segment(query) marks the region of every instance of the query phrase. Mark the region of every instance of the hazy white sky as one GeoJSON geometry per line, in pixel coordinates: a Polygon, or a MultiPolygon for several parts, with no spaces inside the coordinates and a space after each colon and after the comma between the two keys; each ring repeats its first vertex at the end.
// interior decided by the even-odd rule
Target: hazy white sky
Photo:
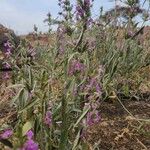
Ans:
{"type": "MultiPolygon", "coordinates": [[[[33,25],[36,24],[41,31],[47,31],[47,27],[46,24],[43,23],[43,21],[46,17],[47,12],[51,12],[53,16],[55,16],[56,17],[59,10],[59,8],[57,4],[58,2],[58,0],[0,0],[0,24],[2,24],[8,27],[13,29],[16,33],[20,34],[24,34],[33,31],[33,25]]],[[[97,14],[99,10],[99,9],[103,5],[105,10],[110,8],[114,5],[113,4],[112,2],[108,2],[108,0],[95,0],[94,5],[92,12],[95,14],[97,14]]],[[[75,3],[76,0],[70,0],[74,3],[75,3]]]]}
{"type": "MultiPolygon", "coordinates": [[[[55,17],[56,17],[58,12],[59,12],[59,8],[57,4],[58,2],[58,0],[0,0],[0,24],[2,24],[8,27],[13,29],[16,33],[21,34],[25,34],[29,32],[33,31],[33,26],[35,23],[38,27],[40,31],[47,31],[47,27],[46,24],[43,23],[43,21],[46,17],[46,15],[49,11],[55,17]]],[[[94,15],[98,14],[99,9],[102,5],[104,8],[104,10],[107,10],[114,6],[114,1],[114,0],[95,0],[94,2],[94,6],[92,10],[92,11],[94,15]],[[112,1],[113,1],[113,2],[109,2],[112,1]]],[[[75,3],[77,1],[75,0],[71,0],[71,2],[75,3]]],[[[142,1],[144,0],[140,0],[142,1]]]]}

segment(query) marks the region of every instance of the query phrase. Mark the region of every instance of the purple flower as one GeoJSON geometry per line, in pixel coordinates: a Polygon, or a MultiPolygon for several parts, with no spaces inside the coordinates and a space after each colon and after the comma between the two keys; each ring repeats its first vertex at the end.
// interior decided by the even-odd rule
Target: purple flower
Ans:
{"type": "Polygon", "coordinates": [[[99,102],[97,101],[93,101],[95,102],[89,102],[84,104],[84,110],[87,109],[89,109],[88,113],[87,113],[85,118],[83,119],[83,123],[82,121],[84,127],[88,127],[96,124],[100,122],[101,119],[99,111],[97,110],[99,106],[99,102]]]}
{"type": "Polygon", "coordinates": [[[26,134],[28,140],[32,139],[34,135],[33,131],[31,130],[29,130],[26,134]]]}
{"type": "Polygon", "coordinates": [[[51,126],[52,122],[52,115],[51,111],[47,111],[44,119],[44,123],[49,126],[51,126]]]}
{"type": "Polygon", "coordinates": [[[76,8],[76,16],[78,21],[78,18],[82,18],[84,15],[84,11],[85,13],[84,9],[81,9],[83,8],[79,5],[77,5],[76,8]]]}
{"type": "Polygon", "coordinates": [[[62,9],[61,12],[57,13],[60,15],[66,20],[69,18],[70,18],[70,15],[69,17],[68,12],[71,12],[72,8],[73,8],[72,5],[71,5],[69,0],[59,0],[58,3],[58,4],[61,8],[62,9]]]}
{"type": "Polygon", "coordinates": [[[10,57],[11,53],[12,55],[12,49],[13,51],[12,47],[13,48],[10,42],[8,41],[7,40],[4,44],[4,52],[6,56],[6,57],[10,57]]]}
{"type": "Polygon", "coordinates": [[[89,26],[92,25],[94,22],[95,21],[91,18],[89,18],[86,23],[88,27],[89,26]]]}
{"type": "Polygon", "coordinates": [[[84,6],[87,8],[89,8],[91,4],[91,0],[84,0],[84,6]]]}
{"type": "Polygon", "coordinates": [[[83,72],[85,68],[85,65],[78,60],[73,60],[71,63],[70,67],[69,68],[68,74],[71,75],[73,75],[78,72],[83,72]]]}
{"type": "Polygon", "coordinates": [[[92,78],[90,81],[89,85],[88,86],[89,91],[90,90],[94,90],[94,88],[97,93],[101,93],[101,88],[99,84],[96,79],[97,78],[92,78]]]}
{"type": "Polygon", "coordinates": [[[8,72],[4,72],[6,73],[3,73],[3,78],[2,76],[3,80],[7,80],[10,79],[10,76],[8,72]]]}
{"type": "Polygon", "coordinates": [[[97,101],[93,102],[89,102],[84,104],[84,109],[89,109],[89,111],[86,115],[86,117],[83,121],[83,125],[87,127],[90,126],[95,125],[93,124],[99,123],[101,119],[99,111],[97,110],[99,106],[99,102],[97,101]]]}
{"type": "Polygon", "coordinates": [[[20,149],[22,150],[38,150],[38,144],[34,141],[32,139],[28,139],[30,140],[27,140],[23,147],[23,148],[20,149]]]}
{"type": "Polygon", "coordinates": [[[7,139],[12,136],[13,132],[11,129],[9,129],[5,130],[1,135],[0,133],[0,139],[7,139]]]}
{"type": "Polygon", "coordinates": [[[94,111],[88,112],[86,120],[86,124],[87,126],[91,126],[95,124],[100,122],[101,118],[99,112],[96,110],[92,110],[94,111]]]}
{"type": "Polygon", "coordinates": [[[5,51],[5,54],[7,58],[11,56],[11,54],[12,54],[10,49],[7,49],[6,53],[5,51]]]}
{"type": "Polygon", "coordinates": [[[100,100],[100,99],[102,95],[102,88],[100,84],[98,78],[99,80],[99,74],[98,76],[90,78],[89,76],[86,81],[86,82],[82,84],[79,88],[79,89],[84,95],[85,100],[88,100],[88,102],[95,100],[95,99],[100,100]]]}
{"type": "MultiPolygon", "coordinates": [[[[82,19],[81,20],[86,18],[88,21],[88,18],[90,22],[89,16],[90,18],[90,8],[92,5],[93,0],[92,1],[90,0],[85,0],[82,2],[78,2],[78,4],[76,6],[76,10],[75,11],[76,15],[76,19],[78,20],[82,19]]],[[[87,25],[89,23],[87,20],[87,25]]]]}
{"type": "Polygon", "coordinates": [[[12,45],[8,40],[4,42],[4,47],[8,48],[12,47],[12,45]]]}
{"type": "Polygon", "coordinates": [[[38,150],[38,145],[33,139],[34,134],[32,130],[30,130],[26,133],[27,139],[27,140],[24,144],[22,148],[18,149],[21,150],[38,150]]]}
{"type": "Polygon", "coordinates": [[[9,64],[10,63],[4,62],[2,63],[5,69],[7,69],[11,68],[11,65],[9,64]]]}

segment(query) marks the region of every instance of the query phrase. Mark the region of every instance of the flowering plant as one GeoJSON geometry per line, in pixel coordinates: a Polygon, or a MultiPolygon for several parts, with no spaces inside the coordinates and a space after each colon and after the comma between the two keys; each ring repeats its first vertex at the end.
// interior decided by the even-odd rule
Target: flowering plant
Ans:
{"type": "MultiPolygon", "coordinates": [[[[13,60],[16,63],[14,67],[14,84],[9,88],[13,88],[17,95],[12,100],[11,105],[17,109],[17,122],[13,131],[8,130],[0,135],[1,139],[11,138],[13,136],[15,140],[12,140],[12,146],[21,150],[51,150],[55,149],[68,150],[82,149],[83,145],[89,145],[86,140],[87,136],[86,129],[96,125],[100,123],[102,117],[100,113],[99,107],[102,101],[111,98],[113,93],[122,92],[126,94],[129,94],[127,90],[121,90],[124,89],[129,89],[121,87],[118,91],[119,80],[124,79],[129,79],[135,71],[145,65],[145,57],[142,52],[141,47],[138,43],[138,39],[123,38],[122,42],[118,43],[118,31],[113,29],[116,28],[107,22],[103,23],[101,16],[96,20],[92,19],[91,9],[93,4],[93,0],[77,0],[74,8],[69,0],[59,0],[58,4],[61,9],[58,19],[53,20],[51,15],[48,13],[48,19],[44,21],[48,23],[50,32],[51,25],[58,25],[55,34],[51,33],[55,41],[49,46],[40,46],[40,44],[34,47],[30,46],[24,41],[19,46],[18,51],[19,51],[13,60]]],[[[7,42],[6,45],[6,59],[12,55],[13,51],[7,42]]],[[[3,62],[3,66],[8,69],[12,66],[8,61],[3,62]]]]}

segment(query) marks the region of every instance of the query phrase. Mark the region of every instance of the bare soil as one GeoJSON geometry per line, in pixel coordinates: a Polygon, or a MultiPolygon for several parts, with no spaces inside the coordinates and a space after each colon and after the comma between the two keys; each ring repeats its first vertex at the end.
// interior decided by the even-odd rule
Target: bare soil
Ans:
{"type": "Polygon", "coordinates": [[[97,147],[101,150],[149,150],[150,148],[150,105],[149,100],[143,100],[141,101],[128,101],[124,102],[124,105],[133,116],[127,113],[119,103],[113,103],[103,102],[100,107],[101,115],[101,121],[99,124],[88,129],[88,135],[87,139],[91,146],[97,143],[97,147]]]}

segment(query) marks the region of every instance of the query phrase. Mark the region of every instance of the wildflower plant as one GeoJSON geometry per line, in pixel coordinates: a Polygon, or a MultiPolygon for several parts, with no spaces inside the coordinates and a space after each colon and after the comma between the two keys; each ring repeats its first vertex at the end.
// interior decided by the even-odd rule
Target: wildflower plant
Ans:
{"type": "MultiPolygon", "coordinates": [[[[22,41],[19,46],[17,54],[15,54],[13,61],[15,62],[14,71],[16,75],[14,79],[15,84],[10,86],[17,94],[12,100],[11,105],[17,108],[17,122],[15,125],[13,135],[15,139],[19,139],[17,143],[16,140],[12,140],[12,144],[14,148],[22,150],[27,150],[31,149],[36,150],[51,150],[55,149],[68,150],[82,149],[84,144],[88,146],[86,142],[86,129],[101,122],[101,115],[99,110],[100,102],[110,96],[117,88],[119,79],[117,77],[129,78],[134,71],[142,67],[145,63],[145,56],[142,56],[142,50],[136,39],[125,39],[119,47],[116,33],[111,25],[107,27],[103,24],[99,25],[97,22],[102,20],[94,21],[92,18],[91,11],[93,0],[77,0],[74,8],[69,0],[59,0],[58,3],[61,9],[58,19],[53,20],[49,13],[49,25],[57,24],[57,30],[54,36],[56,42],[55,42],[50,46],[41,46],[29,47],[26,41],[22,41]],[[89,39],[90,35],[93,39],[89,39]]],[[[8,68],[11,66],[4,61],[3,65],[8,68]]],[[[10,133],[0,135],[3,137],[9,137],[10,133]]]]}

